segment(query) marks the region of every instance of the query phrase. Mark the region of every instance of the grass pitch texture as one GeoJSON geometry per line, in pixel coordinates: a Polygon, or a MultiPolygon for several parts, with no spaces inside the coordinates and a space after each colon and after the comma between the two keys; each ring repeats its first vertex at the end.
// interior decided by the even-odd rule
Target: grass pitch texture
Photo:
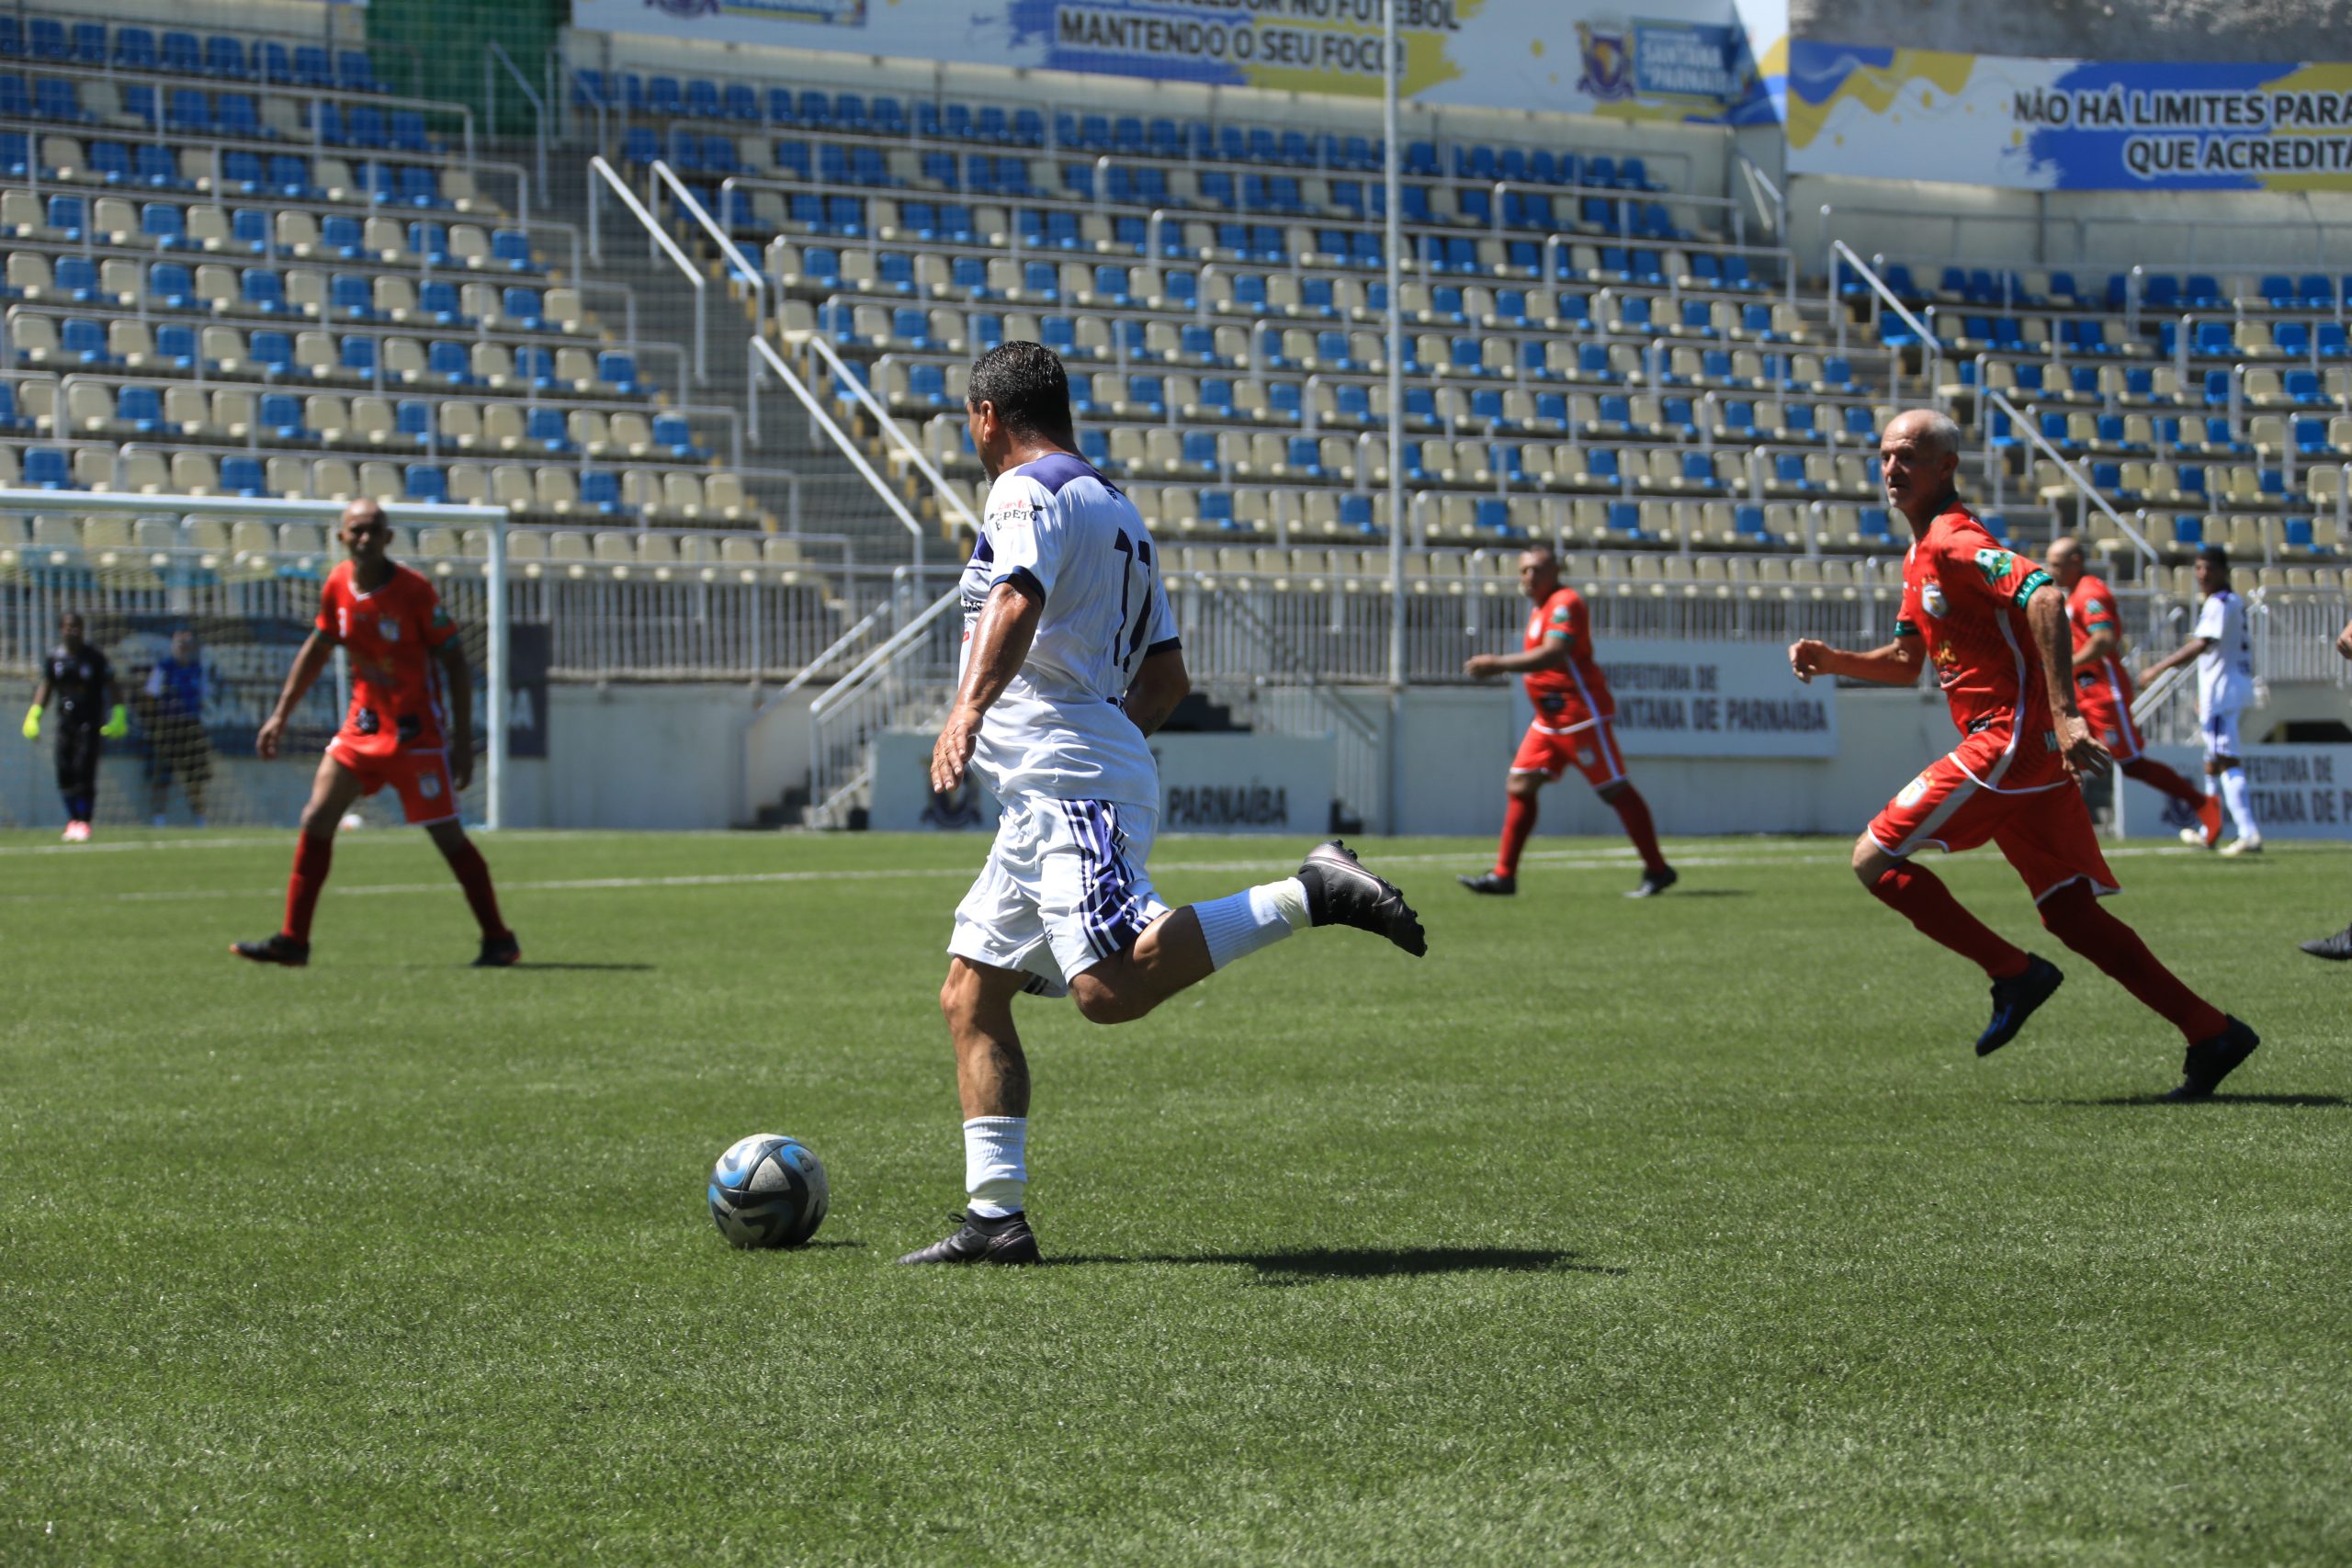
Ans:
{"type": "MultiPolygon", "coordinates": [[[[303,972],[241,965],[225,946],[275,929],[291,836],[109,835],[85,852],[0,839],[10,999],[0,1035],[0,1562],[985,1562],[1717,1561],[2323,1562],[2352,1554],[2352,974],[2294,951],[2352,915],[2352,852],[2279,845],[2256,864],[2165,852],[2120,856],[2120,915],[2266,1043],[2213,1104],[2153,1103],[2178,1077],[2177,1036],[2038,931],[2016,878],[1989,853],[1936,863],[1973,908],[2067,969],[2067,986],[2007,1051],[1974,1060],[1984,983],[1858,888],[1839,841],[1677,844],[1683,886],[1648,904],[1620,899],[1636,873],[1617,846],[1542,839],[1513,899],[1476,900],[1453,886],[1491,846],[1416,840],[1362,846],[1424,911],[1432,956],[1416,964],[1360,932],[1316,931],[1247,960],[1132,1027],[1091,1027],[1065,1002],[1019,1004],[1036,1079],[1031,1208],[1051,1266],[1029,1271],[899,1270],[890,1259],[943,1234],[961,1194],[959,1119],[935,994],[950,912],[983,848],[976,839],[509,835],[486,845],[527,964],[476,973],[465,906],[422,835],[374,830],[344,838],[303,972]],[[756,1130],[801,1137],[830,1168],[833,1213],[808,1250],[749,1255],[722,1244],[701,1200],[710,1161],[756,1130]]],[[[1168,840],[1158,881],[1172,902],[1285,872],[1306,843],[1168,840]]]]}

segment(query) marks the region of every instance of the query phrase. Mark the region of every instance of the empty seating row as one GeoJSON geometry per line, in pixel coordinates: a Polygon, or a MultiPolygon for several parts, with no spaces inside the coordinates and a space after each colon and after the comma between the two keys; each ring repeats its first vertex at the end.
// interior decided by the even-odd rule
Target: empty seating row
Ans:
{"type": "Polygon", "coordinates": [[[25,179],[35,174],[45,183],[85,184],[165,193],[265,196],[300,202],[454,209],[459,211],[490,210],[466,169],[368,160],[356,165],[337,156],[300,152],[255,152],[207,143],[181,146],[162,141],[127,141],[51,133],[34,138],[25,131],[0,131],[0,178],[25,179]]]}
{"type": "Polygon", "coordinates": [[[282,257],[527,274],[540,271],[526,233],[519,229],[417,220],[402,222],[390,217],[334,212],[315,213],[297,209],[225,208],[209,203],[138,202],[118,197],[39,196],[28,189],[0,190],[0,238],[135,250],[192,251],[260,257],[282,257]]]}
{"type": "Polygon", "coordinates": [[[395,274],[326,273],[311,269],[164,262],[106,259],[21,249],[8,254],[0,299],[136,310],[303,318],[318,321],[426,325],[458,330],[573,335],[587,330],[577,290],[472,283],[395,274]]]}
{"type": "Polygon", "coordinates": [[[383,91],[367,51],[349,48],[332,52],[320,44],[219,33],[201,36],[184,30],[157,31],[146,26],[61,18],[0,14],[0,56],[89,68],[155,73],[299,87],[374,93],[383,91]]]}
{"type": "Polygon", "coordinates": [[[184,135],[433,154],[443,150],[421,109],[380,109],[373,105],[236,90],[210,91],[202,87],[34,74],[0,70],[0,118],[184,135]]]}
{"type": "Polygon", "coordinates": [[[322,383],[345,387],[470,388],[611,398],[650,395],[657,389],[640,378],[634,355],[627,351],[511,346],[493,341],[424,340],[385,333],[181,326],[119,317],[107,323],[90,318],[51,316],[26,305],[10,308],[6,321],[16,366],[32,368],[115,370],[322,383]]]}
{"type": "Polygon", "coordinates": [[[417,502],[503,505],[518,514],[644,516],[686,523],[739,524],[759,520],[736,474],[674,468],[593,468],[564,465],[394,463],[379,460],[214,453],[194,449],[168,451],[92,445],[66,452],[55,447],[16,448],[0,443],[0,482],[46,490],[118,490],[132,493],[345,501],[361,497],[400,498],[417,502]]]}

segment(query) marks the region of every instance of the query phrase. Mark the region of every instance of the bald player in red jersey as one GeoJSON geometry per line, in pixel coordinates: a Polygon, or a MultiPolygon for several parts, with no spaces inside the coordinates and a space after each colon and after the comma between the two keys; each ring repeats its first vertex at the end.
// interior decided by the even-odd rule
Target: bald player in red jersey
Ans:
{"type": "Polygon", "coordinates": [[[2073,649],[2073,673],[2077,699],[2092,736],[2113,756],[2121,773],[2183,804],[2196,818],[2208,848],[2219,840],[2222,823],[2222,803],[2165,765],[2143,755],[2143,742],[2131,714],[2134,688],[2121,660],[2127,649],[2114,596],[2102,580],[2086,572],[2083,549],[2071,536],[2053,540],[2046,558],[2047,570],[2065,594],[2073,649]]]}
{"type": "Polygon", "coordinates": [[[331,867],[334,834],[356,800],[389,787],[398,795],[407,823],[424,827],[454,873],[481,929],[477,967],[507,966],[520,960],[519,944],[501,919],[488,867],[460,827],[457,795],[471,776],[470,677],[457,630],[426,578],[386,557],[391,531],[378,502],[359,500],[345,510],[337,535],[350,557],[329,572],[316,621],[255,743],[260,757],[275,758],[293,712],[339,646],[346,651],[354,679],[351,708],[322,761],[301,825],[282,931],[262,941],[232,944],[234,954],[256,962],[302,967],[309,960],[311,915],[331,867]]]}
{"type": "Polygon", "coordinates": [[[1791,666],[1802,681],[1822,674],[1906,686],[1931,664],[1962,737],[1960,746],[1919,774],[1875,818],[1856,843],[1852,865],[1865,886],[1933,940],[1978,963],[1992,980],[1993,1017],[1975,1044],[1980,1056],[2005,1045],[2064,980],[2055,964],[2013,946],[1964,910],[1938,876],[1910,858],[1923,846],[1959,852],[1994,841],[2023,878],[2047,929],[2180,1030],[2187,1043],[2183,1081],[2167,1098],[2203,1099],[2259,1044],[2256,1032],[2200,998],[2155,959],[2134,931],[2099,908],[2098,897],[2119,889],[2100,851],[2076,778],[2106,771],[2111,759],[2088,731],[2074,694],[2064,594],[2045,572],[2005,548],[1955,495],[1960,431],[1944,414],[1915,409],[1889,423],[1880,450],[1888,501],[1913,526],[1894,643],[1870,652],[1838,651],[1813,638],[1791,646],[1791,666]]]}
{"type": "Polygon", "coordinates": [[[1534,605],[1517,655],[1474,655],[1464,667],[1476,679],[1521,673],[1535,714],[1508,774],[1506,814],[1496,865],[1489,873],[1457,879],[1475,893],[1507,896],[1516,893],[1515,871],[1538,816],[1538,791],[1573,768],[1583,774],[1601,799],[1614,808],[1643,861],[1645,876],[1628,897],[1644,898],[1663,892],[1679,878],[1661,854],[1646,802],[1627,778],[1613,733],[1614,705],[1603,672],[1594,660],[1589,613],[1581,595],[1560,584],[1557,556],[1549,546],[1534,545],[1520,558],[1520,586],[1534,605]]]}

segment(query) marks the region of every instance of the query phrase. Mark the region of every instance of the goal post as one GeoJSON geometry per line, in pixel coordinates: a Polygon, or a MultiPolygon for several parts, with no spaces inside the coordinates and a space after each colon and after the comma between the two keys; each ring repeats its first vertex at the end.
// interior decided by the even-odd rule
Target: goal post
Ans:
{"type": "MultiPolygon", "coordinates": [[[[143,757],[149,781],[169,780],[152,705],[140,701],[146,668],[130,665],[108,639],[130,641],[145,665],[176,629],[224,632],[239,639],[234,660],[205,658],[203,765],[209,773],[213,753],[236,765],[225,785],[246,774],[254,705],[274,696],[316,609],[318,585],[343,553],[332,536],[346,502],[202,495],[0,488],[0,678],[17,682],[28,700],[63,611],[82,613],[89,638],[109,655],[119,689],[140,720],[131,737],[109,743],[100,767],[101,820],[146,821],[151,803],[134,795],[143,757]]],[[[481,649],[476,740],[482,766],[460,807],[482,828],[505,826],[511,637],[506,509],[496,506],[384,502],[386,519],[397,531],[394,559],[412,555],[424,530],[447,530],[463,545],[438,552],[427,574],[481,649]]],[[[48,734],[36,745],[21,739],[12,708],[0,748],[15,754],[0,771],[0,823],[46,822],[57,810],[47,780],[48,734]]],[[[286,787],[216,787],[214,820],[285,827],[286,787]]],[[[303,705],[306,740],[342,719],[322,705],[338,693],[315,693],[303,705]]],[[[288,758],[307,773],[315,761],[300,753],[288,758]]]]}

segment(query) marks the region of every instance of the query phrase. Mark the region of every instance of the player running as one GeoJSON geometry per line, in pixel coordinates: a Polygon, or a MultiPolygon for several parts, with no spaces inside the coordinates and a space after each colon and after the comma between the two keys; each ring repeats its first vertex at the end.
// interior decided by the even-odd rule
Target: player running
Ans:
{"type": "Polygon", "coordinates": [[[56,783],[68,819],[61,838],[66,842],[85,842],[91,836],[102,741],[128,734],[128,718],[106,653],[85,639],[82,615],[68,610],[59,617],[59,643],[47,657],[21,731],[27,741],[38,741],[45,716],[53,705],[56,783]]]}
{"type": "Polygon", "coordinates": [[[1538,818],[1538,791],[1573,767],[1584,775],[1601,800],[1614,808],[1644,863],[1643,880],[1626,897],[1653,897],[1679,880],[1660,852],[1650,810],[1627,776],[1613,734],[1614,705],[1604,674],[1593,657],[1589,610],[1580,593],[1560,583],[1558,558],[1549,545],[1535,545],[1522,552],[1519,564],[1520,587],[1535,606],[1526,626],[1521,651],[1508,655],[1476,654],[1464,663],[1464,673],[1477,679],[1521,673],[1535,714],[1507,774],[1505,819],[1494,869],[1456,879],[1476,894],[1515,895],[1517,866],[1538,818]]]}
{"type": "Polygon", "coordinates": [[[1893,419],[1882,436],[1881,456],[1888,503],[1913,525],[1894,642],[1871,652],[1840,651],[1811,638],[1791,646],[1791,667],[1802,681],[1821,674],[1906,686],[1931,662],[1963,739],[1905,787],[1856,841],[1852,865],[1864,886],[1930,938],[1980,964],[1992,981],[1993,1016],[1975,1043],[1980,1057],[2007,1043],[2064,980],[2054,964],[2011,945],[1967,912],[1933,873],[1910,859],[1923,846],[1959,852],[1994,841],[2025,881],[2046,928],[2180,1030],[2187,1042],[2183,1081],[2167,1098],[2203,1099],[2259,1044],[2255,1031],[2199,998],[2157,961],[2135,932],[2099,908],[2098,897],[2119,889],[2101,852],[2075,778],[2106,771],[2110,758],[2084,724],[2069,677],[2064,596],[2046,573],[2004,548],[1955,494],[1960,430],[1940,412],[1914,409],[1893,419]]]}
{"type": "MultiPolygon", "coordinates": [[[[2217,787],[2237,829],[2237,836],[2221,853],[2230,856],[2261,852],[2261,836],[2242,761],[2239,728],[2242,712],[2254,703],[2253,658],[2245,603],[2231,588],[2227,552],[2220,546],[2206,546],[2198,552],[2195,564],[2196,581],[2204,597],[2190,640],[2142,673],[2143,685],[2194,658],[2198,662],[2198,694],[2200,734],[2205,749],[2209,787],[2217,787]]],[[[2220,836],[2218,818],[2208,831],[2183,830],[2183,840],[2211,849],[2220,836]]]]}
{"type": "Polygon", "coordinates": [[[476,967],[510,966],[521,958],[518,942],[501,919],[489,869],[459,825],[457,793],[469,782],[472,767],[469,672],[458,632],[426,577],[387,558],[390,529],[378,502],[361,499],[344,512],[338,535],[350,558],[329,572],[313,632],[300,649],[272,712],[258,732],[255,750],[263,759],[275,759],[291,716],[338,646],[346,650],[353,674],[352,706],[320,764],[301,820],[282,931],[262,941],[233,943],[232,953],[257,962],[301,967],[309,962],[311,916],[331,866],[334,834],[345,812],[360,797],[391,786],[409,823],[424,827],[459,883],[481,931],[476,967]]]}
{"type": "Polygon", "coordinates": [[[2165,764],[2144,755],[2144,743],[2131,713],[2135,689],[2122,663],[2127,648],[2114,597],[2104,581],[2086,572],[2082,546],[2070,536],[2053,540],[2046,558],[2047,570],[2064,592],[2073,648],[2072,668],[2076,698],[2091,734],[2113,757],[2120,773],[2182,804],[2197,816],[2200,826],[2192,832],[2208,846],[2219,836],[2222,819],[2221,803],[2165,764]]]}
{"type": "Polygon", "coordinates": [[[1171,912],[1155,895],[1147,865],[1158,822],[1158,771],[1147,740],[1190,688],[1176,626],[1149,534],[1130,501],[1078,455],[1066,371],[1053,353],[1033,342],[1011,342],[982,355],[969,373],[967,412],[970,435],[991,482],[982,530],[961,583],[966,631],[958,691],[933,752],[932,787],[945,793],[976,773],[1002,806],[998,832],[983,870],[956,910],[941,1002],[956,1053],[966,1148],[967,1206],[950,1236],[899,1258],[905,1264],[1035,1263],[1038,1246],[1025,1214],[1025,1137],[1031,1083],[1012,1010],[1015,995],[1071,996],[1091,1022],[1132,1021],[1215,971],[1308,926],[1346,925],[1378,933],[1418,957],[1427,950],[1419,922],[1400,894],[1335,840],[1313,850],[1295,875],[1171,912]]]}

